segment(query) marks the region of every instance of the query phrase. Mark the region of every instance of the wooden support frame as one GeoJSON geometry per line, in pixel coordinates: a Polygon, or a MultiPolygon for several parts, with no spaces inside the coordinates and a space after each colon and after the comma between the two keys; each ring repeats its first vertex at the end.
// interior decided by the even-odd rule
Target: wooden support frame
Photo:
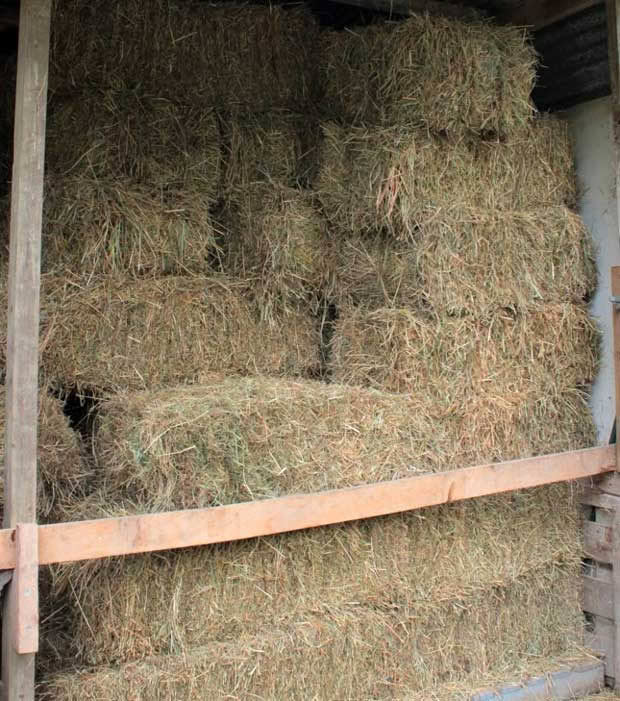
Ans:
{"type": "MultiPolygon", "coordinates": [[[[396,513],[483,496],[524,489],[557,482],[597,477],[615,469],[615,449],[613,445],[584,450],[472,467],[446,472],[426,474],[403,479],[311,494],[304,494],[211,508],[38,526],[40,565],[92,559],[227,542],[335,524],[396,513]]],[[[0,530],[0,569],[13,569],[16,563],[15,531],[11,529],[0,530]]]]}
{"type": "Polygon", "coordinates": [[[38,383],[39,297],[45,132],[50,28],[51,0],[21,0],[20,13],[14,136],[14,157],[11,201],[7,370],[6,395],[5,485],[4,523],[8,528],[24,523],[19,532],[19,562],[13,582],[9,584],[4,605],[2,647],[2,665],[3,699],[29,701],[34,700],[34,655],[38,639],[38,591],[36,585],[38,571],[36,511],[38,383]]]}

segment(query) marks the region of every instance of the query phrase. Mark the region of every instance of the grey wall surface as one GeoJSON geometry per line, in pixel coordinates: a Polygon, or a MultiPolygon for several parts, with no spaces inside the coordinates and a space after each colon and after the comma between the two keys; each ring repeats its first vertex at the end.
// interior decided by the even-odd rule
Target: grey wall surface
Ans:
{"type": "Polygon", "coordinates": [[[608,443],[615,411],[611,311],[610,299],[610,266],[620,265],[620,238],[618,234],[618,211],[615,168],[615,153],[612,135],[611,104],[609,98],[601,98],[577,106],[564,113],[571,128],[580,193],[579,204],[580,213],[593,236],[597,247],[597,261],[599,273],[599,283],[597,292],[591,303],[591,313],[596,319],[602,332],[602,363],[600,373],[593,387],[591,406],[598,430],[599,443],[608,443]]]}

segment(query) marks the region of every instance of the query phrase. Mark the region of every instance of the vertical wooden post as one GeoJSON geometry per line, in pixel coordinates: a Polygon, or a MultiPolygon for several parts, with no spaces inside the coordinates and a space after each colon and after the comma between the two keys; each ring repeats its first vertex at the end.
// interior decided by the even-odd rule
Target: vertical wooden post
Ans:
{"type": "MultiPolygon", "coordinates": [[[[620,425],[618,425],[620,414],[620,304],[614,302],[613,307],[613,346],[614,368],[615,392],[616,439],[616,472],[620,472],[620,425]]],[[[615,266],[611,268],[611,289],[612,297],[620,299],[620,266],[615,266]]]]}
{"type": "MultiPolygon", "coordinates": [[[[18,522],[28,524],[36,521],[39,298],[44,155],[51,0],[21,0],[14,133],[14,149],[10,233],[9,294],[6,399],[5,486],[4,527],[15,527],[18,522]]],[[[10,584],[4,603],[2,650],[2,670],[3,696],[7,701],[30,701],[34,699],[34,653],[20,654],[17,649],[15,631],[19,588],[10,584]]]]}

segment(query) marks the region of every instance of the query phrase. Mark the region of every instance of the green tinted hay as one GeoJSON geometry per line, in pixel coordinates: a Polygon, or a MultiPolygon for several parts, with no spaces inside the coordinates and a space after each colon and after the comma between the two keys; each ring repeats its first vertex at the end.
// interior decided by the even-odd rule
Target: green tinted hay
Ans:
{"type": "Polygon", "coordinates": [[[464,22],[426,15],[415,15],[406,20],[325,34],[322,47],[322,77],[326,88],[325,107],[330,117],[348,122],[409,126],[420,123],[437,132],[491,132],[507,135],[524,126],[532,116],[530,96],[535,76],[535,54],[522,28],[494,25],[484,22],[464,22]]]}
{"type": "Polygon", "coordinates": [[[461,209],[466,208],[521,210],[559,204],[575,204],[575,176],[565,124],[551,119],[539,119],[505,143],[450,139],[431,135],[423,129],[341,127],[334,123],[322,124],[323,138],[318,151],[318,172],[313,183],[330,224],[340,234],[360,233],[373,235],[382,230],[397,238],[413,238],[418,227],[432,222],[438,217],[449,217],[458,224],[461,209]]]}
{"type": "Polygon", "coordinates": [[[210,213],[208,200],[199,188],[160,193],[131,179],[100,179],[69,175],[62,177],[50,177],[47,181],[47,194],[44,206],[44,239],[42,264],[44,271],[61,275],[65,272],[88,275],[125,273],[133,276],[208,272],[217,256],[216,236],[210,213]]]}
{"type": "Polygon", "coordinates": [[[260,307],[253,298],[252,282],[234,281],[224,276],[200,277],[170,277],[157,279],[128,280],[124,278],[106,278],[89,281],[46,277],[43,282],[41,344],[41,367],[43,376],[51,383],[60,387],[74,386],[90,388],[94,391],[153,388],[197,381],[213,372],[249,374],[298,375],[315,372],[319,362],[319,332],[314,320],[301,311],[273,317],[273,322],[261,321],[260,307]]]}
{"type": "Polygon", "coordinates": [[[311,163],[312,147],[316,139],[316,131],[311,128],[309,116],[285,110],[272,111],[264,113],[240,116],[224,115],[222,120],[223,140],[225,149],[223,187],[225,194],[260,183],[294,186],[308,177],[308,173],[311,163]]]}
{"type": "Polygon", "coordinates": [[[186,189],[199,190],[205,204],[215,201],[219,193],[221,147],[218,123],[214,112],[203,107],[174,101],[139,91],[112,87],[94,89],[93,94],[72,96],[51,101],[48,118],[46,144],[46,168],[56,175],[69,175],[90,180],[129,179],[156,192],[176,191],[186,189]]]}
{"type": "Polygon", "coordinates": [[[104,88],[122,86],[167,98],[185,100],[190,95],[193,104],[210,107],[266,110],[281,107],[304,109],[314,101],[317,26],[309,12],[302,8],[235,4],[214,6],[199,2],[177,2],[173,0],[64,0],[55,3],[52,24],[50,85],[53,93],[70,93],[94,85],[104,88]]]}

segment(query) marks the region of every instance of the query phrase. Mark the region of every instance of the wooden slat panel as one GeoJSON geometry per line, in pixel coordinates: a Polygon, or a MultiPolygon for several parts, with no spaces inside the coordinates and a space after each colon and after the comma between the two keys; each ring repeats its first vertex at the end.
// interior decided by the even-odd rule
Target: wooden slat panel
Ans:
{"type": "MultiPolygon", "coordinates": [[[[6,425],[4,485],[4,525],[13,528],[18,522],[29,523],[36,521],[37,403],[40,269],[45,129],[51,0],[22,0],[20,7],[19,38],[15,110],[14,151],[11,204],[7,338],[6,425]]],[[[18,654],[14,644],[17,609],[17,589],[10,583],[5,598],[3,621],[2,662],[3,697],[28,701],[34,700],[34,654],[18,654]]]]}
{"type": "Polygon", "coordinates": [[[585,556],[598,561],[606,563],[612,563],[612,528],[589,521],[585,521],[583,525],[584,541],[584,550],[585,556]]]}
{"type": "Polygon", "coordinates": [[[589,613],[607,618],[613,620],[614,614],[614,591],[613,584],[586,576],[583,576],[583,610],[589,613]]]}
{"type": "Polygon", "coordinates": [[[613,621],[596,616],[593,623],[594,627],[594,631],[586,634],[586,638],[585,642],[586,646],[598,654],[602,655],[605,668],[605,676],[611,677],[615,677],[615,666],[614,662],[615,656],[615,646],[614,642],[615,632],[615,627],[613,621]]]}
{"type": "MultiPolygon", "coordinates": [[[[601,493],[597,490],[586,490],[580,499],[582,504],[594,506],[598,508],[607,510],[613,513],[620,508],[620,497],[601,493]]],[[[613,445],[609,447],[615,451],[615,446],[613,445]]]]}
{"type": "MultiPolygon", "coordinates": [[[[268,535],[373,517],[560,481],[579,479],[613,470],[615,465],[615,450],[612,445],[585,450],[481,466],[314,494],[297,495],[262,501],[205,509],[39,526],[39,564],[48,564],[217,543],[268,535]]],[[[0,534],[0,569],[12,569],[16,561],[11,530],[2,530],[0,534]]]]}

